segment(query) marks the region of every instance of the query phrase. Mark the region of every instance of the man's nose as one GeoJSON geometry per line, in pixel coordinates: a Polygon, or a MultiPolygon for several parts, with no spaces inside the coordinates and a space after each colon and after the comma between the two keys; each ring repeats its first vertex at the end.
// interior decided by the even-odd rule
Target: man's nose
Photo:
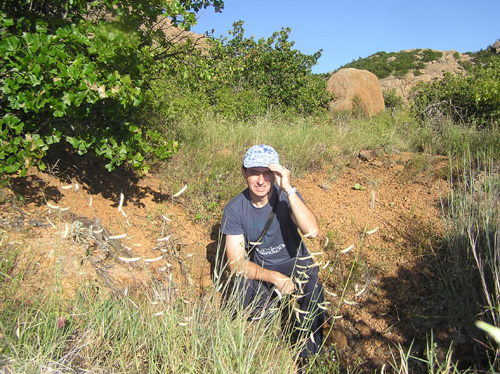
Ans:
{"type": "Polygon", "coordinates": [[[263,175],[262,173],[258,175],[258,182],[259,184],[263,184],[265,182],[264,173],[263,175]]]}

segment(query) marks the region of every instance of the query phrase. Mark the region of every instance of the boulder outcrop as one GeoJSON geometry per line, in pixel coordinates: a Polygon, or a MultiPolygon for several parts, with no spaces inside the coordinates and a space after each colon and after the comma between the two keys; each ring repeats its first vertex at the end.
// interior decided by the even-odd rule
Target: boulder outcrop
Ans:
{"type": "Polygon", "coordinates": [[[374,74],[369,71],[351,68],[345,68],[338,71],[329,78],[327,85],[327,90],[331,92],[335,95],[336,99],[329,104],[329,109],[333,111],[361,111],[369,115],[374,115],[381,111],[385,108],[381,87],[378,79],[374,74]]]}
{"type": "MultiPolygon", "coordinates": [[[[453,50],[448,51],[442,51],[442,56],[435,61],[425,62],[425,68],[420,69],[420,75],[416,75],[413,71],[400,78],[396,77],[392,75],[386,78],[381,79],[380,83],[382,90],[395,90],[395,93],[400,96],[405,100],[407,100],[412,88],[422,82],[425,83],[430,83],[437,80],[441,80],[447,72],[457,75],[466,73],[461,64],[463,62],[467,63],[471,61],[471,57],[466,54],[462,54],[453,50]]],[[[415,51],[411,49],[410,50],[406,50],[406,52],[415,51]]]]}

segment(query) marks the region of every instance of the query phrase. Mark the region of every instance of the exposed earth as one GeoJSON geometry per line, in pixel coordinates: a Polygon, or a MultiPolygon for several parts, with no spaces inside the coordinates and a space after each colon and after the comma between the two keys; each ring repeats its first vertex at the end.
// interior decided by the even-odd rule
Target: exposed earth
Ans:
{"type": "MultiPolygon", "coordinates": [[[[457,328],[442,318],[434,318],[439,301],[431,290],[436,277],[428,266],[430,257],[443,233],[441,198],[446,196],[449,187],[446,179],[448,159],[415,154],[377,155],[365,152],[343,167],[329,166],[293,181],[320,220],[322,232],[319,238],[306,242],[320,264],[320,276],[328,292],[326,296],[330,303],[327,347],[336,349],[340,362],[346,365],[357,365],[370,371],[380,368],[390,360],[390,346],[395,353],[398,344],[407,349],[415,338],[412,354],[423,356],[427,336],[433,329],[438,350],[444,354],[452,341],[456,350],[467,350],[467,341],[457,328]]],[[[0,222],[2,240],[0,256],[15,248],[20,248],[13,273],[28,270],[21,291],[29,293],[50,293],[56,281],[60,281],[65,297],[72,298],[77,287],[87,282],[97,282],[115,292],[136,289],[147,283],[150,274],[169,291],[165,297],[176,295],[187,297],[205,292],[213,286],[211,272],[217,248],[217,222],[197,223],[192,215],[187,213],[184,194],[174,197],[174,192],[165,192],[161,179],[152,175],[138,179],[125,172],[109,173],[96,165],[78,173],[58,175],[57,169],[44,173],[34,171],[26,177],[12,180],[9,188],[1,189],[0,222]]],[[[458,359],[467,361],[471,358],[461,355],[458,359]]],[[[420,372],[417,366],[412,373],[420,372]]]]}

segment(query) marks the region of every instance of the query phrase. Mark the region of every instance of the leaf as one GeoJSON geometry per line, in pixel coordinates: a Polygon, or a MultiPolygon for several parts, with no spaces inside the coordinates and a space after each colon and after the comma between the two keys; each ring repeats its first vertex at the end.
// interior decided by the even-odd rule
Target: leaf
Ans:
{"type": "Polygon", "coordinates": [[[9,52],[14,52],[18,49],[20,42],[19,38],[15,36],[11,36],[2,40],[0,43],[0,52],[4,54],[5,54],[9,52]]]}

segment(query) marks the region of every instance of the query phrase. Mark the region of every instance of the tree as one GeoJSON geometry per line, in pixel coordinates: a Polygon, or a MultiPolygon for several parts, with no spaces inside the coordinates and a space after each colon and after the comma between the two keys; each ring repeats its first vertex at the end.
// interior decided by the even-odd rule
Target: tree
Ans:
{"type": "Polygon", "coordinates": [[[176,150],[176,143],[165,139],[159,134],[131,122],[151,78],[160,68],[193,46],[189,39],[168,36],[165,30],[173,25],[187,31],[196,21],[195,15],[200,9],[213,6],[218,10],[223,7],[223,0],[97,0],[93,1],[75,0],[2,0],[0,4],[0,54],[0,174],[25,173],[28,167],[35,165],[45,169],[42,159],[51,145],[65,141],[82,155],[91,150],[109,161],[106,167],[110,170],[126,161],[136,168],[147,171],[145,156],[152,153],[164,159],[176,150]]]}
{"type": "Polygon", "coordinates": [[[244,38],[243,21],[233,23],[233,30],[229,32],[232,38],[222,38],[215,43],[211,51],[211,57],[214,62],[218,76],[217,81],[218,85],[229,87],[233,96],[246,91],[256,92],[266,104],[285,109],[292,109],[303,114],[308,114],[325,106],[332,98],[326,88],[326,81],[319,77],[312,75],[311,70],[321,56],[321,50],[311,55],[306,55],[293,48],[295,42],[289,41],[290,28],[285,28],[273,33],[271,37],[255,40],[254,37],[244,38]]]}

